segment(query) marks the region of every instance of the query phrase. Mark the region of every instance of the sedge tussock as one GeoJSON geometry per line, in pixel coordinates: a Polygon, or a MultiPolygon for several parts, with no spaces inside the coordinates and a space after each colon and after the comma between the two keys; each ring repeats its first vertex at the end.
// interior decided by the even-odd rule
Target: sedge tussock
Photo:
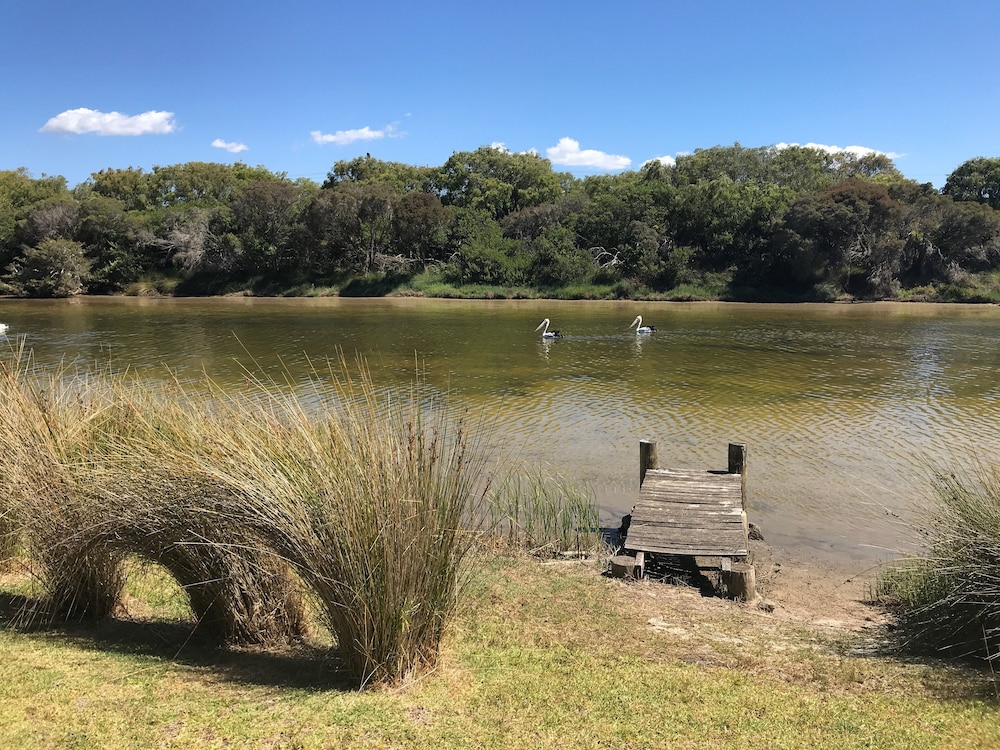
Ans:
{"type": "Polygon", "coordinates": [[[881,572],[876,583],[876,596],[894,608],[898,618],[897,639],[906,650],[992,660],[1000,658],[1000,468],[980,464],[965,473],[937,472],[932,482],[938,502],[932,508],[920,533],[924,542],[924,552],[891,565],[881,572]]]}

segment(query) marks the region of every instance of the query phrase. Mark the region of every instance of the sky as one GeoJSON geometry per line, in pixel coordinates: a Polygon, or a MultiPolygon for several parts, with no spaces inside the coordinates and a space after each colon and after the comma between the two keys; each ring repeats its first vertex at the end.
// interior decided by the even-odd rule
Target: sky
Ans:
{"type": "Polygon", "coordinates": [[[998,0],[827,0],[822,3],[776,0],[460,1],[222,0],[0,0],[0,170],[26,168],[33,177],[61,174],[72,188],[102,169],[143,168],[199,161],[249,164],[322,183],[336,162],[363,156],[421,166],[440,166],[454,153],[491,145],[514,152],[534,152],[574,175],[615,174],[715,146],[778,146],[792,144],[888,154],[905,177],[942,188],[949,173],[970,158],[1000,156],[1000,79],[995,62],[1000,25],[998,0]]]}

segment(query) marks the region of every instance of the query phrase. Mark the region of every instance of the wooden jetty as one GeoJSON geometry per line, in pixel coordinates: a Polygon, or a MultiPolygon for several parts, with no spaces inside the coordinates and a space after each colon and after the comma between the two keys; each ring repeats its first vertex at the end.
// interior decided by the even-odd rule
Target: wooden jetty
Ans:
{"type": "Polygon", "coordinates": [[[612,571],[620,576],[643,577],[648,556],[663,555],[692,557],[699,568],[720,569],[722,582],[731,597],[748,599],[756,598],[754,569],[747,561],[749,554],[749,526],[746,510],[746,445],[730,443],[728,469],[724,471],[707,471],[657,468],[656,443],[640,441],[640,497],[632,510],[624,542],[624,554],[612,559],[612,571]]]}

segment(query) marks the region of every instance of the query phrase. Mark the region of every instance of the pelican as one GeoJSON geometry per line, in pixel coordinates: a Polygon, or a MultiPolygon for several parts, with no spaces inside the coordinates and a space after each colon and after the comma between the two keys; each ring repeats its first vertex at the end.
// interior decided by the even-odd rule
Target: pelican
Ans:
{"type": "Polygon", "coordinates": [[[535,331],[542,329],[542,338],[558,338],[563,336],[559,330],[549,331],[548,329],[550,321],[547,317],[536,327],[535,331]]]}
{"type": "Polygon", "coordinates": [[[5,323],[0,323],[0,335],[6,334],[9,328],[9,325],[5,323]]]}
{"type": "Polygon", "coordinates": [[[628,327],[636,326],[636,333],[650,333],[656,331],[655,327],[651,326],[643,326],[642,321],[642,316],[638,315],[628,327]]]}

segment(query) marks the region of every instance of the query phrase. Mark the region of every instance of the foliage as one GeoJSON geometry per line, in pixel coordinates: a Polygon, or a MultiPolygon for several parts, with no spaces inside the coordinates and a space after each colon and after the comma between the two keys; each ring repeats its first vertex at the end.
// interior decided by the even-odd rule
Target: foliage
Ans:
{"type": "Polygon", "coordinates": [[[931,511],[925,527],[919,531],[927,548],[921,556],[907,559],[884,570],[878,580],[877,595],[896,609],[899,622],[897,641],[901,647],[911,651],[995,660],[1000,656],[1000,469],[981,466],[973,476],[963,476],[953,473],[938,473],[934,482],[938,503],[931,511]]]}
{"type": "MultiPolygon", "coordinates": [[[[29,248],[51,238],[81,243],[91,266],[86,289],[91,293],[114,293],[141,288],[139,278],[173,278],[178,293],[213,293],[227,289],[252,289],[259,294],[295,294],[329,284],[328,279],[381,274],[402,284],[431,265],[443,265],[447,285],[532,288],[536,294],[592,284],[616,286],[621,294],[674,298],[707,288],[698,277],[731,278],[720,297],[765,300],[812,299],[912,299],[911,288],[932,288],[934,298],[976,298],[977,278],[1000,269],[1000,212],[995,205],[997,159],[974,158],[954,170],[943,192],[903,178],[889,157],[784,145],[749,148],[737,144],[695,150],[669,165],[654,159],[637,170],[578,178],[554,171],[546,159],[493,146],[453,153],[442,166],[413,166],[365,156],[335,163],[322,186],[257,167],[196,162],[143,169],[105,169],[70,192],[61,178],[34,179],[24,170],[0,172],[0,267],[7,268],[29,248]]],[[[402,290],[380,283],[371,293],[395,293],[402,290]]]]}
{"type": "Polygon", "coordinates": [[[434,186],[445,204],[484,211],[497,221],[511,213],[527,208],[555,201],[562,192],[560,176],[552,172],[550,162],[532,153],[512,153],[497,147],[482,147],[472,152],[455,152],[442,166],[434,179],[434,186]]]}
{"type": "Polygon", "coordinates": [[[67,297],[82,293],[91,263],[85,257],[83,244],[75,241],[62,239],[46,239],[36,246],[26,248],[8,267],[5,281],[13,293],[19,296],[42,297],[67,297]]]}
{"type": "Polygon", "coordinates": [[[994,209],[1000,209],[1000,157],[988,158],[981,157],[967,160],[949,175],[942,192],[958,201],[974,201],[988,205],[994,209]]]}

